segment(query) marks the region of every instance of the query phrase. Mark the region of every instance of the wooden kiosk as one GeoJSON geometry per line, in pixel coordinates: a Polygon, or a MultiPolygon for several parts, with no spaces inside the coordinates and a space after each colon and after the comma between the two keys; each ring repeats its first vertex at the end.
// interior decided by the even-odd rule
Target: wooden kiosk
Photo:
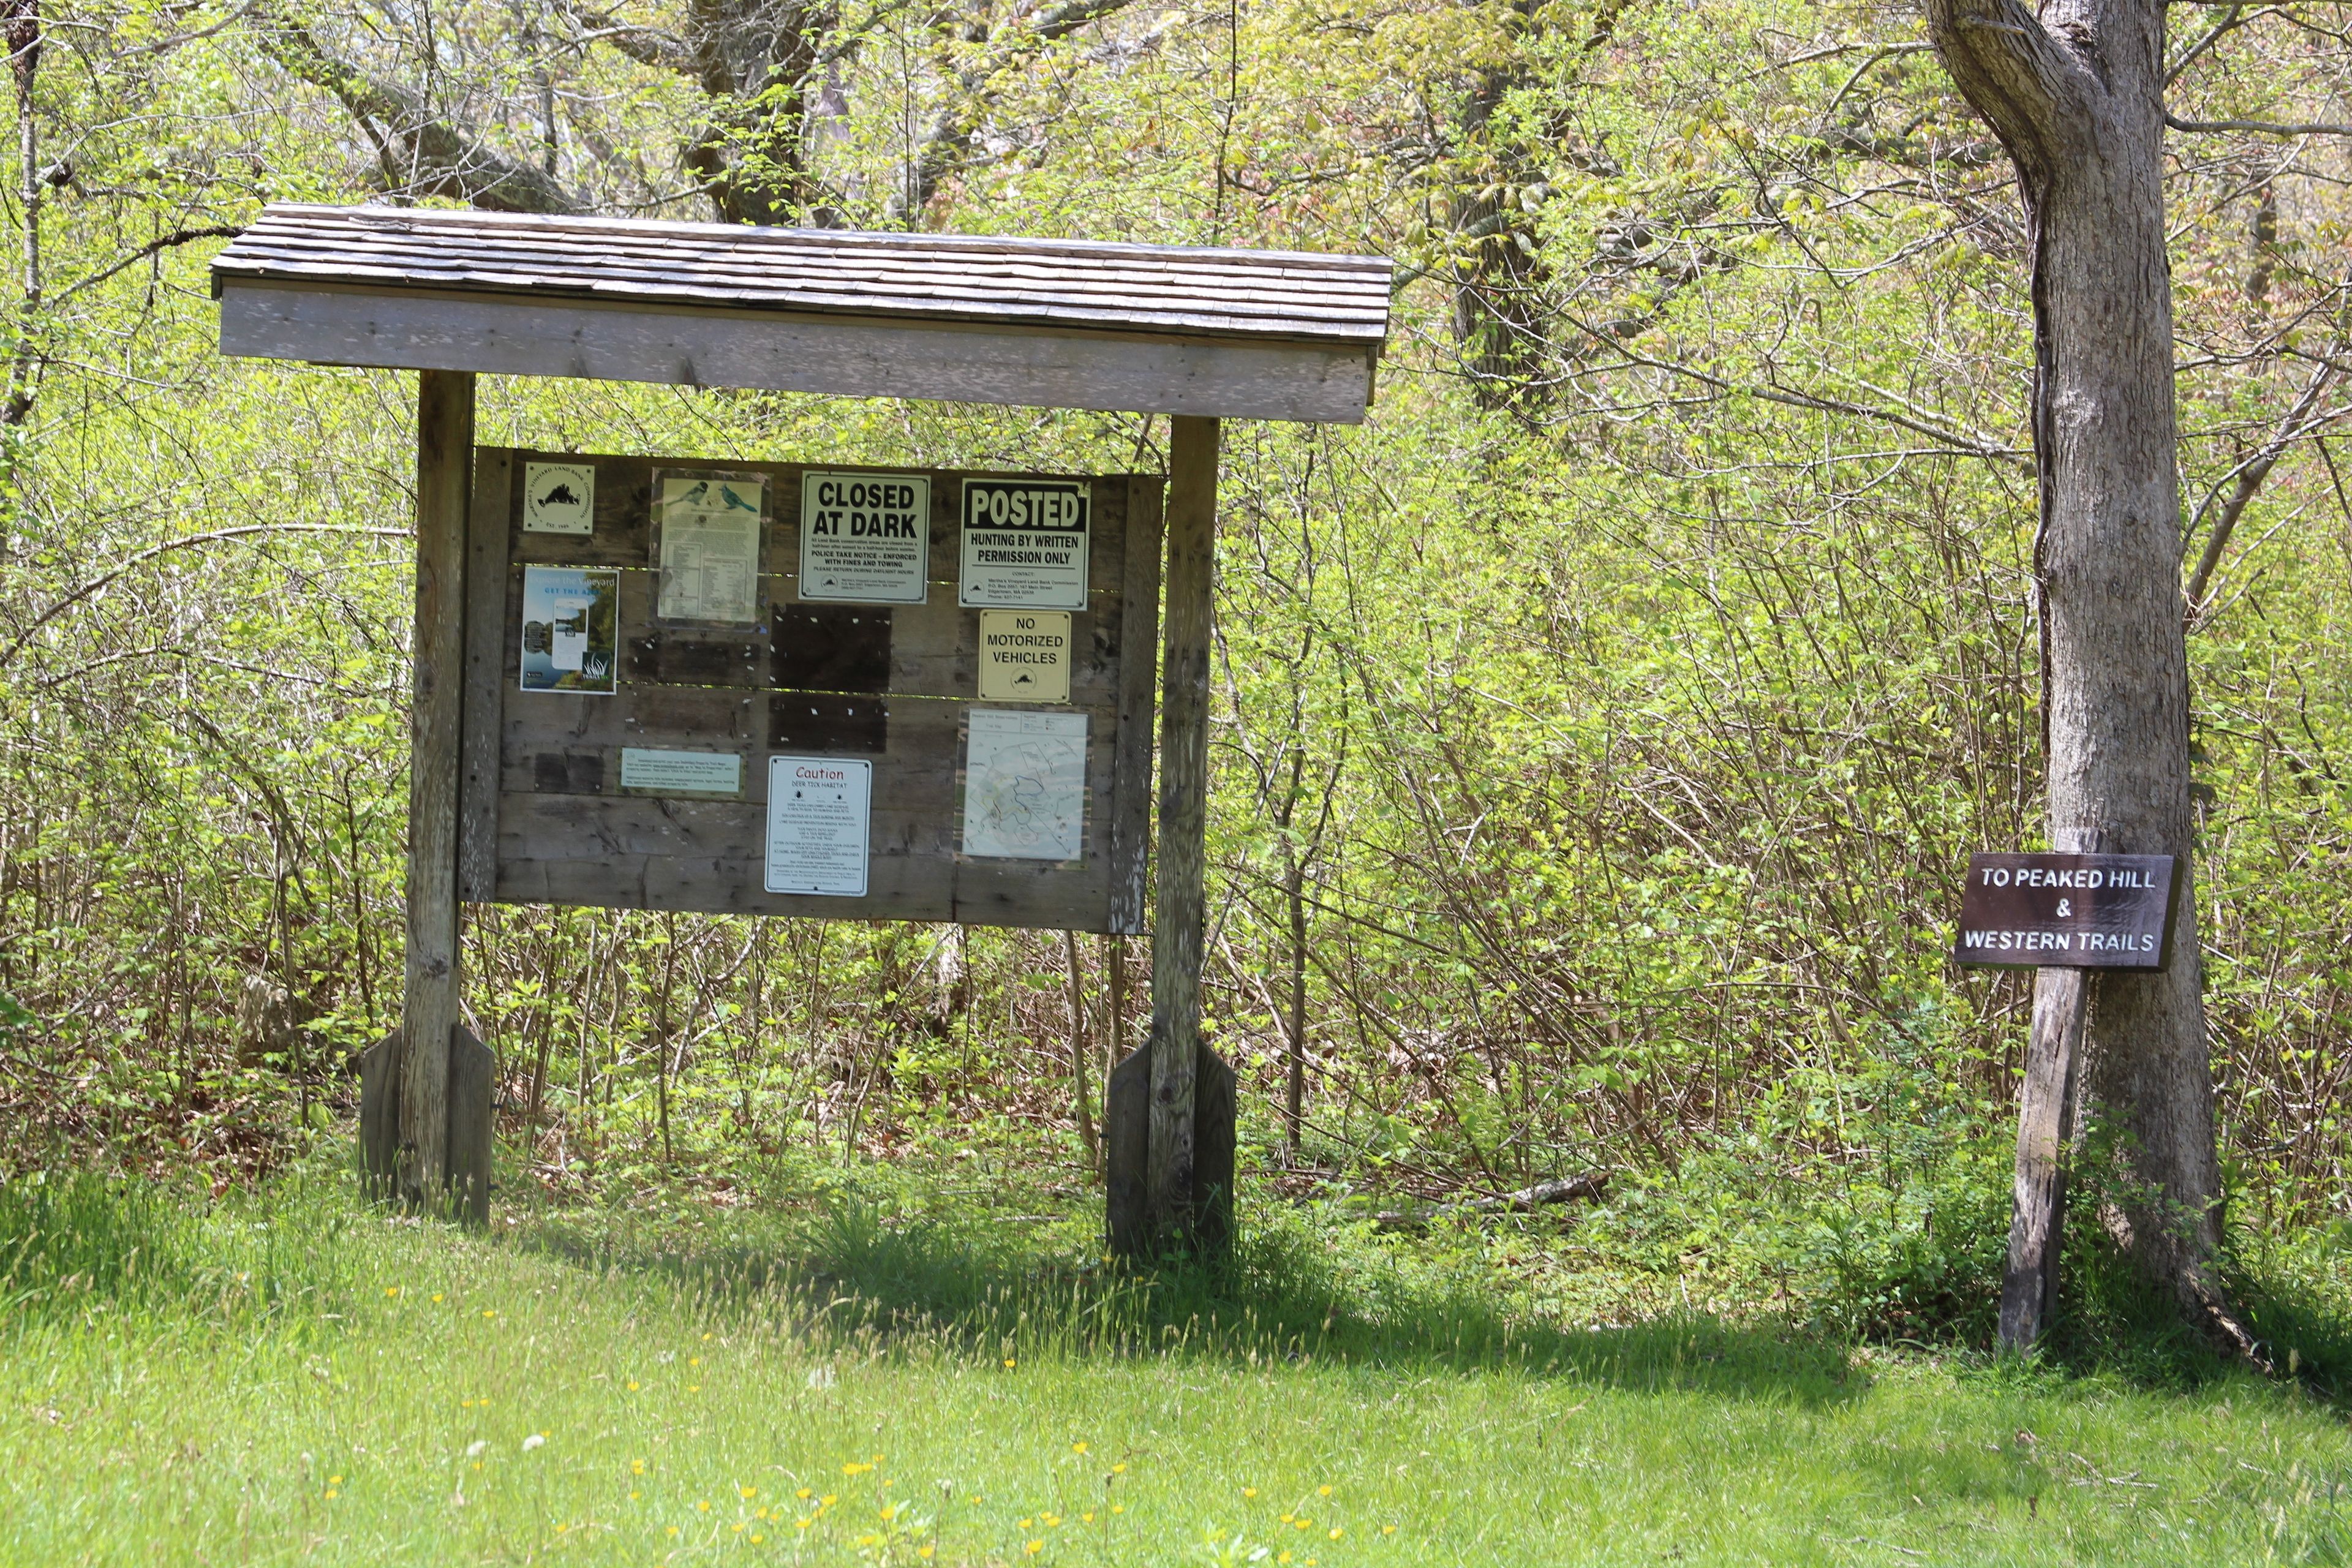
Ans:
{"type": "Polygon", "coordinates": [[[1150,1040],[1113,1073],[1106,1107],[1111,1249],[1222,1242],[1231,1212],[1233,1073],[1200,1042],[1208,678],[1220,419],[1360,422],[1387,332],[1391,264],[1364,257],[275,204],[213,264],[225,355],[419,371],[415,664],[403,1026],[371,1052],[362,1120],[371,1173],[409,1203],[487,1218],[492,1058],[458,1020],[460,902],[552,902],[1143,932],[1150,838],[1153,643],[1159,641],[1158,852],[1150,1040]],[[1170,473],[1160,476],[1000,476],[573,454],[475,448],[474,376],[486,372],[1171,415],[1170,473]],[[1026,724],[1053,752],[1041,776],[1071,780],[1067,817],[1011,851],[975,827],[973,778],[996,766],[1000,732],[1026,724]],[[906,538],[899,587],[836,587],[814,566],[829,481],[888,496],[906,538]],[[981,617],[1025,601],[1067,629],[1058,700],[983,700],[981,617]],[[851,780],[864,792],[855,847],[814,872],[783,792],[801,777],[851,780]],[[974,567],[992,501],[998,528],[1035,516],[1075,530],[1068,581],[974,567]],[[694,576],[664,549],[711,486],[758,521],[755,549],[694,576]]]}

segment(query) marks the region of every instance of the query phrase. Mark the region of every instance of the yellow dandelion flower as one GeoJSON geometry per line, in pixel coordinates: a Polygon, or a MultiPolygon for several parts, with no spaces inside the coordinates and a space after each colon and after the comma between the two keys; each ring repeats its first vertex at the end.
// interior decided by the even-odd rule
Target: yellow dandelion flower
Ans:
{"type": "Polygon", "coordinates": [[[1081,1520],[1083,1523],[1092,1524],[1096,1517],[1092,1511],[1087,1511],[1081,1514],[1081,1520]]]}
{"type": "Polygon", "coordinates": [[[1294,1528],[1304,1531],[1311,1527],[1313,1522],[1311,1519],[1300,1518],[1294,1521],[1294,1528]]]}
{"type": "Polygon", "coordinates": [[[765,1505],[754,1510],[754,1517],[761,1520],[767,1520],[770,1516],[770,1510],[765,1505]]]}
{"type": "Polygon", "coordinates": [[[1042,1516],[1044,1524],[1048,1528],[1058,1528],[1062,1521],[1060,1516],[1048,1514],[1042,1516]]]}
{"type": "Polygon", "coordinates": [[[698,1501],[697,1508],[698,1511],[708,1513],[710,1510],[712,1505],[707,1499],[698,1501]]]}
{"type": "Polygon", "coordinates": [[[565,1523],[558,1523],[555,1528],[557,1533],[561,1534],[568,1532],[569,1526],[565,1523]]]}
{"type": "Polygon", "coordinates": [[[739,1485],[739,1491],[740,1496],[747,1500],[753,1498],[757,1495],[757,1488],[739,1485]]]}
{"type": "Polygon", "coordinates": [[[698,1367],[701,1363],[701,1358],[698,1356],[689,1357],[689,1367],[698,1367]]]}
{"type": "Polygon", "coordinates": [[[432,1295],[430,1299],[432,1303],[436,1304],[439,1304],[444,1300],[444,1297],[443,1293],[436,1292],[432,1295]]]}
{"type": "Polygon", "coordinates": [[[1041,1540],[1031,1540],[1026,1542],[1024,1549],[1025,1553],[1034,1555],[1042,1552],[1044,1543],[1041,1540]]]}
{"type": "Polygon", "coordinates": [[[1398,1526],[1392,1523],[1383,1525],[1381,1531],[1382,1535],[1392,1535],[1397,1531],[1398,1526]]]}
{"type": "Polygon", "coordinates": [[[712,1338],[712,1334],[707,1331],[701,1336],[702,1342],[708,1342],[712,1338]]]}
{"type": "Polygon", "coordinates": [[[1015,1367],[1016,1363],[1016,1358],[1005,1358],[1003,1363],[1003,1367],[1007,1369],[1012,1369],[1015,1367]]]}
{"type": "Polygon", "coordinates": [[[386,1287],[384,1293],[387,1298],[394,1298],[398,1296],[400,1289],[396,1286],[386,1287]]]}
{"type": "Polygon", "coordinates": [[[1089,1445],[1082,1441],[1072,1444],[1072,1450],[1075,1454],[1083,1455],[1088,1452],[1089,1445]]]}
{"type": "Polygon", "coordinates": [[[497,1314],[496,1310],[485,1310],[481,1314],[484,1319],[489,1319],[494,1318],[497,1314]]]}
{"type": "Polygon", "coordinates": [[[745,1522],[739,1521],[730,1526],[731,1532],[740,1533],[743,1532],[747,1527],[745,1522]]]}
{"type": "Polygon", "coordinates": [[[1286,1512],[1279,1516],[1281,1522],[1289,1523],[1293,1521],[1296,1517],[1294,1513],[1286,1512]]]}
{"type": "Polygon", "coordinates": [[[820,1507],[824,1508],[831,1508],[837,1500],[837,1494],[824,1494],[819,1500],[820,1507]]]}
{"type": "Polygon", "coordinates": [[[1115,1514],[1123,1513],[1126,1510],[1123,1504],[1115,1503],[1111,1505],[1110,1511],[1115,1514]]]}
{"type": "Polygon", "coordinates": [[[1257,1494],[1257,1489],[1254,1487],[1244,1487],[1242,1491],[1245,1499],[1254,1499],[1257,1494]]]}
{"type": "Polygon", "coordinates": [[[1344,1532],[1342,1527],[1332,1527],[1328,1531],[1328,1539],[1335,1540],[1340,1539],[1344,1532]]]}
{"type": "Polygon", "coordinates": [[[805,1500],[813,1496],[813,1489],[808,1488],[803,1488],[796,1490],[795,1497],[801,1500],[805,1500]]]}
{"type": "Polygon", "coordinates": [[[930,1544],[926,1544],[918,1548],[917,1554],[919,1558],[928,1561],[935,1554],[935,1547],[930,1544]]]}
{"type": "Polygon", "coordinates": [[[886,1521],[894,1519],[898,1510],[895,1505],[884,1505],[878,1510],[879,1516],[886,1521]]]}
{"type": "Polygon", "coordinates": [[[795,1518],[794,1523],[797,1529],[803,1531],[807,1530],[812,1522],[811,1518],[803,1516],[795,1518]]]}
{"type": "Polygon", "coordinates": [[[1293,1554],[1287,1551],[1284,1551],[1277,1556],[1276,1561],[1278,1564],[1287,1564],[1293,1561],[1293,1554]]]}
{"type": "Polygon", "coordinates": [[[638,1391],[640,1387],[639,1382],[632,1380],[627,1383],[626,1387],[628,1391],[633,1392],[638,1391]]]}
{"type": "Polygon", "coordinates": [[[878,1452],[870,1457],[870,1462],[875,1465],[878,1465],[883,1461],[884,1456],[878,1452]]]}
{"type": "Polygon", "coordinates": [[[331,1475],[329,1479],[329,1485],[333,1486],[339,1486],[344,1479],[340,1475],[331,1475]]]}
{"type": "Polygon", "coordinates": [[[339,1496],[339,1489],[331,1487],[324,1491],[324,1499],[332,1500],[339,1496]]]}
{"type": "Polygon", "coordinates": [[[640,1476],[646,1473],[646,1463],[641,1458],[631,1461],[632,1473],[640,1476]]]}
{"type": "Polygon", "coordinates": [[[1117,1475],[1125,1473],[1129,1467],[1124,1462],[1115,1464],[1112,1468],[1112,1474],[1117,1475]]]}
{"type": "Polygon", "coordinates": [[[1027,1517],[1016,1521],[1016,1528],[1025,1531],[1032,1528],[1033,1521],[1027,1517]]]}
{"type": "Polygon", "coordinates": [[[751,1544],[757,1545],[764,1542],[764,1535],[761,1533],[753,1533],[749,1538],[751,1544]]]}
{"type": "Polygon", "coordinates": [[[667,1527],[667,1535],[674,1539],[680,1534],[680,1527],[674,1525],[667,1527]]]}
{"type": "Polygon", "coordinates": [[[701,1384],[688,1384],[688,1392],[692,1393],[698,1393],[701,1391],[701,1384]]]}
{"type": "Polygon", "coordinates": [[[1327,1484],[1318,1487],[1318,1495],[1323,1497],[1332,1496],[1334,1489],[1331,1485],[1327,1484]]]}
{"type": "Polygon", "coordinates": [[[640,1500],[642,1497],[642,1492],[637,1489],[632,1489],[629,1494],[630,1500],[640,1500]]]}

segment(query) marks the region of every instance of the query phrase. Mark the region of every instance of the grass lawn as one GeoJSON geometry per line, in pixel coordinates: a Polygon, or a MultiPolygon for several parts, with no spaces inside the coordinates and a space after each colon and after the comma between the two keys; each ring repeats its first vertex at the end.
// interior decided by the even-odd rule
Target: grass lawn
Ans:
{"type": "Polygon", "coordinates": [[[1475,1303],[1366,1276],[1317,1299],[1315,1258],[1261,1261],[1242,1282],[1142,1288],[1083,1266],[1081,1200],[1062,1231],[994,1222],[898,1221],[855,1205],[658,1221],[530,1213],[485,1239],[370,1214],[323,1176],[208,1208],[85,1185],[0,1215],[0,1560],[9,1563],[1276,1563],[1326,1568],[1429,1563],[2221,1563],[2341,1562],[2352,1553],[2352,1457],[2339,1415],[2290,1388],[2227,1377],[2183,1392],[1865,1349],[1703,1318],[1573,1332],[1481,1314],[1475,1303]]]}

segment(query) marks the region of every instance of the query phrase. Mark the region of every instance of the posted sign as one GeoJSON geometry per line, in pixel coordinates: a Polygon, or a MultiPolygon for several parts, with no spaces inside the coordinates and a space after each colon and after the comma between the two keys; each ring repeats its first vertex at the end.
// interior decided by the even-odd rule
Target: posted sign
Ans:
{"type": "Polygon", "coordinates": [[[2178,861],[2171,856],[1980,853],[1971,856],[1953,956],[1956,963],[1973,966],[2162,969],[2168,960],[2178,861]]]}
{"type": "Polygon", "coordinates": [[[961,535],[959,604],[961,607],[1076,611],[1087,608],[1090,534],[1090,486],[1082,479],[965,479],[961,535]]]}

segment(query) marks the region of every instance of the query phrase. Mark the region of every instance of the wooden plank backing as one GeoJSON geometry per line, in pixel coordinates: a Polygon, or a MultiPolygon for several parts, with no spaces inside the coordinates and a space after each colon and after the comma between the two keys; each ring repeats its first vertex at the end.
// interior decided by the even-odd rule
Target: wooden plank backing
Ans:
{"type": "Polygon", "coordinates": [[[1140,930],[1149,784],[1161,480],[1150,476],[1094,476],[1088,609],[1072,613],[1072,701],[1057,709],[1087,717],[1087,796],[1081,862],[1070,865],[960,858],[961,727],[978,683],[978,613],[956,606],[957,519],[964,474],[934,470],[929,600],[925,605],[805,605],[797,597],[801,466],[514,451],[494,455],[507,489],[500,517],[520,518],[527,464],[544,459],[595,466],[594,534],[583,538],[506,527],[497,626],[468,650],[496,673],[494,804],[483,813],[495,844],[489,896],[509,901],[1003,924],[1095,931],[1140,930]],[[653,621],[652,476],[670,467],[764,473],[772,497],[759,626],[698,629],[653,621]],[[868,894],[861,900],[770,895],[763,890],[767,758],[777,753],[863,756],[875,762],[868,894]],[[605,564],[621,568],[622,677],[613,696],[520,690],[519,626],[522,574],[528,564],[605,564]],[[623,750],[633,747],[726,753],[739,759],[740,799],[663,796],[622,789],[623,750]]]}

